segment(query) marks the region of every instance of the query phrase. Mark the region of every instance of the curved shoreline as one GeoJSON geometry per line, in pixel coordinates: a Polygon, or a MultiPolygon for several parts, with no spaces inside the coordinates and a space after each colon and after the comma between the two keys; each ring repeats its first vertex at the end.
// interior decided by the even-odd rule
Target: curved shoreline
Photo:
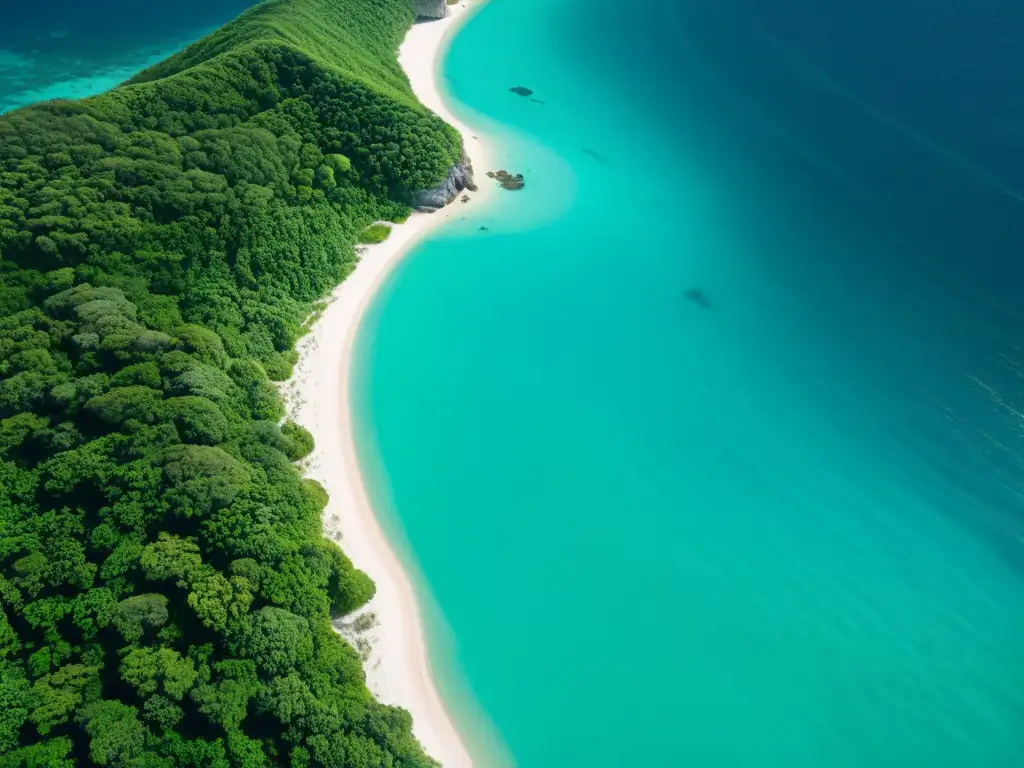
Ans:
{"type": "MultiPolygon", "coordinates": [[[[306,467],[306,475],[322,483],[331,498],[324,512],[325,535],[341,543],[347,555],[376,582],[377,594],[361,613],[374,613],[379,624],[358,636],[369,644],[369,658],[364,661],[368,687],[381,701],[403,707],[413,715],[413,731],[428,753],[448,768],[471,768],[474,763],[464,737],[459,733],[438,692],[430,666],[422,611],[412,582],[373,511],[359,466],[351,417],[350,378],[354,342],[367,308],[394,267],[423,239],[451,217],[452,205],[433,214],[414,213],[406,223],[395,226],[387,241],[364,249],[355,271],[334,290],[322,315],[297,346],[299,361],[285,391],[289,416],[311,432],[317,446],[306,467]]],[[[454,33],[482,2],[450,6],[448,18],[413,25],[399,49],[399,61],[418,100],[462,133],[464,146],[479,177],[490,165],[489,148],[448,111],[437,79],[440,67],[454,33]]],[[[493,195],[496,186],[482,182],[467,204],[457,203],[460,215],[469,207],[477,207],[493,195]]],[[[352,640],[351,617],[346,617],[347,628],[338,628],[352,640]]]]}

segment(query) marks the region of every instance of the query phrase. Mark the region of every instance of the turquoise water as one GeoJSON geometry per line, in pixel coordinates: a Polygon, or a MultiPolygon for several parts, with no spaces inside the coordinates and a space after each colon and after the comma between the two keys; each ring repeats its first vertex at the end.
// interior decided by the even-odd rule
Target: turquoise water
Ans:
{"type": "Polygon", "coordinates": [[[356,421],[374,500],[432,600],[432,652],[466,731],[490,721],[513,761],[524,766],[1015,766],[1024,764],[1024,591],[1022,265],[1020,107],[1008,97],[1004,49],[986,40],[1011,39],[1020,19],[1009,4],[979,13],[951,6],[924,23],[908,2],[817,7],[790,0],[765,11],[742,1],[617,4],[577,0],[492,0],[457,38],[445,69],[460,115],[501,143],[502,165],[526,175],[528,187],[454,223],[404,261],[373,306],[357,344],[356,421]],[[507,92],[515,84],[532,88],[543,105],[507,92]]]}
{"type": "Polygon", "coordinates": [[[146,67],[152,66],[214,30],[254,4],[254,0],[177,0],[173,3],[154,3],[137,0],[105,0],[96,4],[77,0],[39,0],[29,3],[0,0],[0,113],[42,100],[86,97],[111,89],[146,67]]]}

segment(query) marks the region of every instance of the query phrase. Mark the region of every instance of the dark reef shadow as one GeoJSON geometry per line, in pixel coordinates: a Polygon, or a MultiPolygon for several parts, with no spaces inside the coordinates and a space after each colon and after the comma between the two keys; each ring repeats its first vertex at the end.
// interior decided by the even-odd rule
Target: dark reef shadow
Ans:
{"type": "Polygon", "coordinates": [[[714,309],[714,306],[710,299],[704,291],[698,288],[688,288],[682,294],[688,301],[702,309],[709,310],[714,309]]]}

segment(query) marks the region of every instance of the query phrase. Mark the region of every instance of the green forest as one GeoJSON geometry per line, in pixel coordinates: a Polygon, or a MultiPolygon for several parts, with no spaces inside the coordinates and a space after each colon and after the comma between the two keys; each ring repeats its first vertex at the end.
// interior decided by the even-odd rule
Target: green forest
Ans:
{"type": "Polygon", "coordinates": [[[320,529],[326,493],[294,466],[313,449],[310,433],[287,420],[275,382],[288,378],[295,360],[294,345],[316,303],[353,270],[356,240],[374,221],[401,218],[413,191],[437,184],[462,154],[458,134],[417,103],[394,55],[413,17],[409,0],[268,0],[207,38],[112,91],[90,99],[37,104],[0,117],[0,767],[124,766],[134,768],[275,766],[349,768],[434,766],[412,735],[409,713],[371,698],[357,653],[334,632],[329,622],[366,604],[375,586],[320,529]]]}

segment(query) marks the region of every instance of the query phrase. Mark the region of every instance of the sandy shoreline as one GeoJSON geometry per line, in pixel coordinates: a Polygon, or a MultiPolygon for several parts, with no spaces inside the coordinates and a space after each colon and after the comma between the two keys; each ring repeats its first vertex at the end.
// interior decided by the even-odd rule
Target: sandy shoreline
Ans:
{"type": "Polygon", "coordinates": [[[297,344],[300,358],[293,377],[284,385],[289,416],[312,432],[317,450],[307,461],[307,475],[322,483],[331,497],[323,516],[326,535],[340,543],[347,555],[377,583],[377,593],[364,612],[373,612],[380,624],[359,636],[369,644],[369,659],[364,663],[369,689],[383,702],[401,706],[412,713],[415,734],[429,754],[448,768],[464,768],[474,765],[464,738],[458,733],[437,691],[431,673],[420,609],[411,581],[373,513],[358,465],[350,416],[349,377],[353,342],[366,309],[389,272],[420,240],[451,217],[464,215],[468,207],[476,207],[496,190],[483,175],[491,167],[486,146],[447,110],[437,83],[440,64],[452,36],[471,11],[465,3],[449,7],[448,19],[417,24],[409,31],[398,54],[417,99],[461,132],[481,189],[470,195],[470,203],[456,203],[434,214],[413,214],[406,223],[395,227],[389,239],[365,250],[357,268],[333,293],[329,304],[309,334],[297,344]]]}

